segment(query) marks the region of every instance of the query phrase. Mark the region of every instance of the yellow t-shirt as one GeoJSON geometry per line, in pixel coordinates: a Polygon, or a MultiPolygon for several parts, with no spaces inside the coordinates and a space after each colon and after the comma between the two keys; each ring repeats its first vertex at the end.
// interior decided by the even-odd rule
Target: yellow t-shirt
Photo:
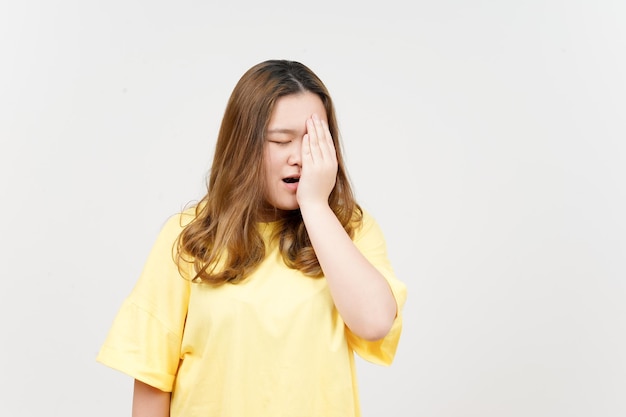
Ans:
{"type": "MultiPolygon", "coordinates": [[[[350,332],[335,309],[325,278],[311,278],[285,266],[275,244],[269,245],[266,258],[254,273],[242,283],[214,287],[190,282],[185,271],[181,274],[173,259],[173,245],[183,226],[191,220],[190,212],[169,218],[158,236],[135,288],[124,302],[97,357],[98,361],[164,391],[171,391],[171,417],[281,417],[343,417],[360,416],[359,404],[353,352],[376,364],[389,365],[394,358],[402,327],[401,311],[406,298],[406,287],[395,276],[387,256],[384,238],[375,220],[365,211],[363,225],[355,234],[354,243],[387,280],[398,304],[398,314],[391,330],[385,338],[374,342],[365,341],[350,332]]],[[[265,237],[269,238],[272,224],[259,224],[265,237]]]]}

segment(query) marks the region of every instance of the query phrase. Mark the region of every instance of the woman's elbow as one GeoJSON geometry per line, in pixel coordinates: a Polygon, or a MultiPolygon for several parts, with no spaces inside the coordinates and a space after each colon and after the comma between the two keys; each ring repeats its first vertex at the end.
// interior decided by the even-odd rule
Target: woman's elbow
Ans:
{"type": "Polygon", "coordinates": [[[367,341],[376,341],[384,338],[390,331],[394,321],[395,317],[390,318],[392,319],[374,320],[360,326],[356,329],[351,329],[351,331],[359,337],[367,341]]]}

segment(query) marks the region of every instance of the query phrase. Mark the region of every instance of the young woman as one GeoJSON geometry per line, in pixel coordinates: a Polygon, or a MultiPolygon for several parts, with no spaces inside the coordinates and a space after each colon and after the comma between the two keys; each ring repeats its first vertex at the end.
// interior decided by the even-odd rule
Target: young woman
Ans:
{"type": "Polygon", "coordinates": [[[170,218],[161,230],[135,288],[122,305],[97,360],[134,377],[133,416],[320,417],[360,416],[353,352],[374,363],[386,365],[392,362],[401,333],[401,310],[407,296],[404,284],[396,278],[387,256],[383,234],[374,219],[357,204],[352,193],[339,144],[339,133],[332,101],[322,81],[307,67],[294,61],[270,60],[250,68],[235,86],[226,108],[217,142],[206,195],[198,204],[170,218]]]}

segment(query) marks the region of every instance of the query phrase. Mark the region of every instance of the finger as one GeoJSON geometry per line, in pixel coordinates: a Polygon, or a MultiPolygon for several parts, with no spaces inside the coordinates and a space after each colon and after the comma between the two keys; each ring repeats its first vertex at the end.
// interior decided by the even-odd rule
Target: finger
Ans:
{"type": "Polygon", "coordinates": [[[333,138],[328,125],[326,121],[323,120],[321,121],[326,141],[327,148],[328,146],[328,151],[331,157],[336,158],[336,151],[334,143],[333,138]]]}
{"type": "Polygon", "coordinates": [[[321,158],[326,159],[331,155],[328,148],[328,134],[327,130],[321,120],[317,114],[313,114],[311,118],[316,135],[317,140],[316,144],[319,149],[320,155],[321,158]]]}
{"type": "Polygon", "coordinates": [[[301,153],[302,153],[302,157],[303,161],[308,162],[312,160],[312,156],[310,146],[310,136],[306,133],[303,137],[301,153]]]}
{"type": "Polygon", "coordinates": [[[333,140],[328,125],[324,120],[320,119],[318,115],[314,113],[313,118],[315,128],[319,139],[318,140],[319,145],[322,156],[325,160],[332,160],[336,158],[336,155],[333,140]]]}
{"type": "Polygon", "coordinates": [[[315,121],[311,118],[307,120],[307,128],[309,139],[309,146],[313,162],[314,161],[319,161],[323,159],[323,155],[320,146],[320,139],[318,135],[318,132],[315,125],[315,121]]]}

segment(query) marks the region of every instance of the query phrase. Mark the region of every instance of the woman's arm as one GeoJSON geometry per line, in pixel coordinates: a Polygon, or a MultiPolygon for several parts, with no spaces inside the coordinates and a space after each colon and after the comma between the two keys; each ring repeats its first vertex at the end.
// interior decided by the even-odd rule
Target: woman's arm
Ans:
{"type": "Polygon", "coordinates": [[[321,206],[302,208],[301,210],[310,239],[327,281],[335,305],[346,324],[354,334],[367,340],[377,340],[382,338],[389,332],[396,314],[396,301],[386,280],[369,262],[360,252],[349,237],[330,208],[321,206]]]}
{"type": "Polygon", "coordinates": [[[367,340],[376,340],[382,338],[389,332],[397,312],[397,305],[388,283],[382,275],[361,253],[350,238],[328,204],[328,197],[335,183],[337,168],[336,152],[327,124],[315,115],[307,121],[307,135],[303,138],[302,149],[302,171],[297,193],[298,202],[309,237],[327,281],[335,305],[343,320],[353,333],[367,340]]]}
{"type": "Polygon", "coordinates": [[[169,417],[170,403],[170,399],[171,393],[162,391],[135,379],[134,388],[132,410],[132,417],[169,417]]]}

